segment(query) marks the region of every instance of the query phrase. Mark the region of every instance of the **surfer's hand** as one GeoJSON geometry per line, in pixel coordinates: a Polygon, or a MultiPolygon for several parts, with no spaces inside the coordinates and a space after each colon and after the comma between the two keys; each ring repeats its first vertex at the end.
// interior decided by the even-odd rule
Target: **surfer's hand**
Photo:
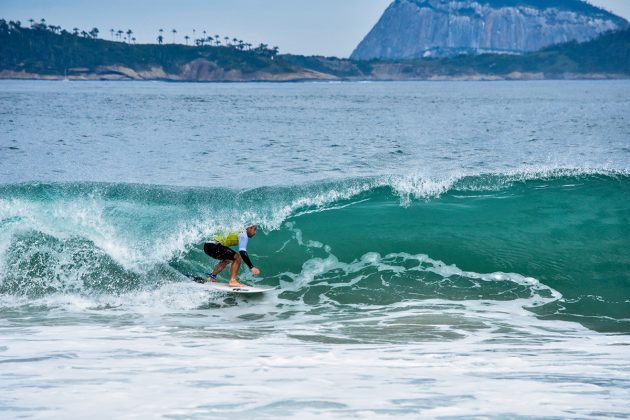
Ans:
{"type": "Polygon", "coordinates": [[[256,276],[260,274],[260,270],[256,267],[252,267],[251,270],[252,273],[256,276]]]}

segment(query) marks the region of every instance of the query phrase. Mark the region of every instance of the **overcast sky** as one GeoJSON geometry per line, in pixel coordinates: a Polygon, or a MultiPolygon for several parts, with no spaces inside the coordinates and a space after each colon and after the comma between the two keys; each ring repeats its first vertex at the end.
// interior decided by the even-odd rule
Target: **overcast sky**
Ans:
{"type": "MultiPolygon", "coordinates": [[[[348,57],[359,42],[377,21],[391,0],[98,0],[0,0],[0,17],[10,20],[19,20],[28,26],[28,19],[46,19],[48,24],[54,24],[70,30],[75,27],[88,30],[96,26],[101,32],[101,37],[109,39],[109,29],[133,30],[138,43],[155,42],[159,28],[165,29],[165,42],[172,42],[171,29],[177,29],[176,42],[184,42],[184,35],[192,36],[195,28],[198,36],[204,29],[211,35],[235,37],[254,44],[264,43],[279,47],[281,53],[348,57]]],[[[630,20],[630,0],[593,0],[589,2],[603,7],[630,20]]]]}

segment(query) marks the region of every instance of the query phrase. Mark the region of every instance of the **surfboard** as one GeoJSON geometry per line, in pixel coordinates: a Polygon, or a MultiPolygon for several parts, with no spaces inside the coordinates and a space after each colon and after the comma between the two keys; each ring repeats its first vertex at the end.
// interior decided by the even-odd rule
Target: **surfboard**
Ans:
{"type": "Polygon", "coordinates": [[[195,277],[192,280],[210,289],[220,291],[227,293],[246,294],[254,294],[267,292],[278,289],[277,287],[265,288],[260,288],[251,286],[237,287],[232,287],[225,283],[215,282],[207,282],[205,278],[195,277]]]}

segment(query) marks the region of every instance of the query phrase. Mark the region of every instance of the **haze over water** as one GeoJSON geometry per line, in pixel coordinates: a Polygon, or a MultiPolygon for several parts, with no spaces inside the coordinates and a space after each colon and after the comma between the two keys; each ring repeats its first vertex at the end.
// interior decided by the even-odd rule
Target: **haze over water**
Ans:
{"type": "Polygon", "coordinates": [[[629,81],[407,83],[208,84],[0,81],[0,400],[0,409],[10,417],[125,417],[153,415],[170,418],[278,416],[411,418],[450,416],[625,417],[630,415],[630,254],[630,123],[629,81]],[[202,251],[204,240],[252,220],[261,226],[248,251],[263,276],[241,275],[245,283],[280,287],[274,292],[254,297],[225,296],[190,281],[188,276],[206,274],[215,264],[202,251]]]}

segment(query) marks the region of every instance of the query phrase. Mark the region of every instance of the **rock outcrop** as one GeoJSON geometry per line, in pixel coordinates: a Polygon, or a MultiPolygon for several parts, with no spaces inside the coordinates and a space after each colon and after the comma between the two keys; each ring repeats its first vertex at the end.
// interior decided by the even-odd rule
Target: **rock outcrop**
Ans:
{"type": "Polygon", "coordinates": [[[386,10],[378,22],[352,53],[351,59],[359,60],[380,59],[403,59],[434,56],[449,56],[461,54],[494,53],[520,53],[538,50],[549,45],[575,40],[582,41],[591,39],[606,31],[622,29],[629,25],[623,18],[579,0],[396,0],[386,10]]]}

